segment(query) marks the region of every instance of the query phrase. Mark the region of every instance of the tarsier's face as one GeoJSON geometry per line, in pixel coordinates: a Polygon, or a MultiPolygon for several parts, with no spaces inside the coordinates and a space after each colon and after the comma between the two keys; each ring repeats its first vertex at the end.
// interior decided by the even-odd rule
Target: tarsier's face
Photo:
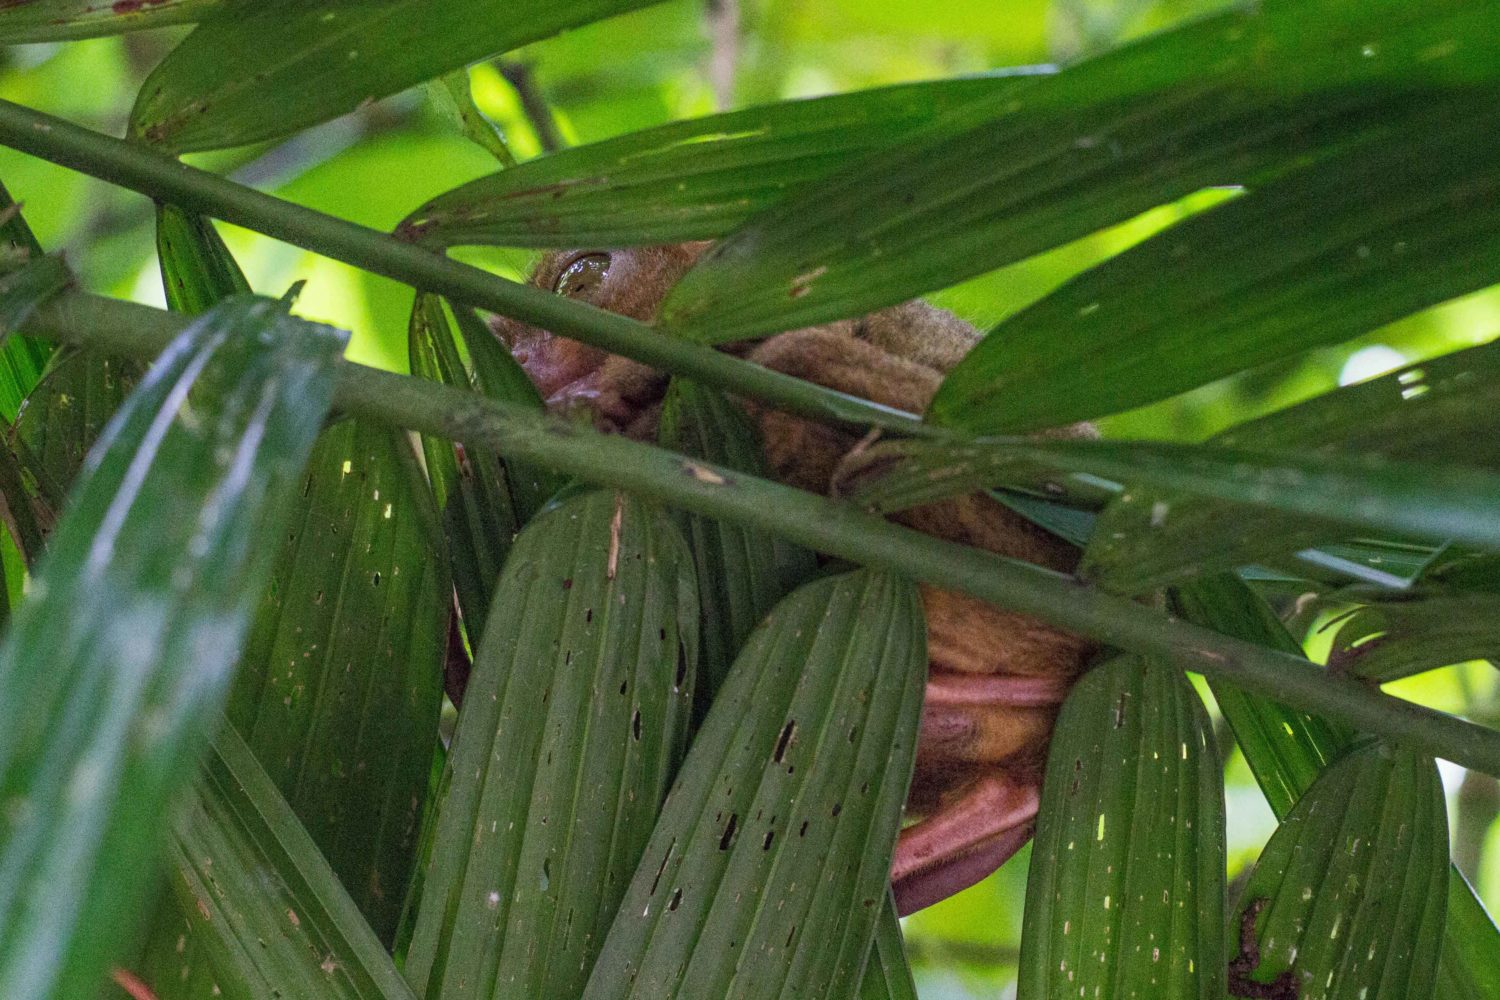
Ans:
{"type": "MultiPolygon", "coordinates": [[[[922,907],[974,883],[1004,862],[1029,838],[1039,799],[1040,769],[1056,709],[1090,650],[1085,642],[1035,621],[950,591],[923,585],[930,664],[917,764],[907,811],[921,819],[903,830],[893,862],[893,882],[902,913],[922,907]]],[[[734,346],[750,360],[840,391],[913,412],[923,411],[945,373],[979,337],[973,328],[947,313],[915,301],[850,320],[779,334],[759,344],[734,346]]],[[[502,318],[495,328],[554,410],[584,410],[599,429],[652,438],[667,378],[636,362],[502,318]]],[[[693,265],[706,243],[621,250],[584,250],[547,254],[530,278],[537,287],[651,323],[667,290],[693,265]]],[[[1077,557],[1072,549],[986,497],[977,495],[904,512],[898,519],[924,532],[1067,572],[1077,557]]],[[[805,489],[826,493],[858,435],[745,403],[762,434],[768,466],[777,479],[805,489]]]]}

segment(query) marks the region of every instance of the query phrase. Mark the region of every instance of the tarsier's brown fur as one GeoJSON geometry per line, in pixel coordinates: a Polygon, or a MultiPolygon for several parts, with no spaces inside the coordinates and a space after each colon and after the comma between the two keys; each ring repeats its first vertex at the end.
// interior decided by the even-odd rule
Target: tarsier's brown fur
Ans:
{"type": "MultiPolygon", "coordinates": [[[[1004,824],[984,811],[1009,810],[1029,823],[1039,768],[1058,700],[1082,665],[1090,647],[1077,637],[955,592],[923,584],[931,674],[909,810],[916,815],[936,814],[934,830],[946,823],[963,828],[1004,824]],[[1006,689],[996,697],[984,693],[989,687],[1006,689]]],[[[951,314],[916,300],[853,319],[778,334],[762,342],[725,348],[764,366],[861,398],[917,413],[925,410],[946,372],[978,341],[978,331],[951,314]]],[[[555,409],[584,406],[601,429],[653,439],[668,378],[646,366],[509,320],[496,319],[497,329],[555,409]]],[[[556,253],[545,256],[532,274],[532,283],[649,323],[666,293],[702,253],[703,243],[612,251],[556,253]]],[[[895,519],[926,533],[1069,573],[1075,566],[1077,551],[985,495],[976,495],[905,511],[895,519]]],[[[859,443],[859,435],[782,413],[752,401],[742,403],[759,425],[770,472],[780,481],[820,494],[836,487],[841,463],[859,443]]],[[[919,868],[929,860],[921,837],[904,838],[896,866],[898,891],[903,863],[919,868]]],[[[980,877],[984,866],[979,858],[960,882],[980,877]]],[[[1006,841],[1010,852],[1024,840],[1024,831],[1006,841]]],[[[930,901],[932,891],[917,891],[918,903],[930,901]]],[[[1092,434],[1081,426],[1060,433],[1092,434]]],[[[945,829],[936,841],[955,836],[945,829]]]]}

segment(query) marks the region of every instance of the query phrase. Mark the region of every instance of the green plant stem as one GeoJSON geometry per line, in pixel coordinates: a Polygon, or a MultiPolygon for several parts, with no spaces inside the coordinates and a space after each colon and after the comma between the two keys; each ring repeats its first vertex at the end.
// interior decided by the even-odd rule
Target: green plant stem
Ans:
{"type": "MultiPolygon", "coordinates": [[[[1138,603],[1096,590],[1071,577],[924,535],[842,503],[617,436],[602,435],[578,425],[428,381],[345,363],[339,373],[335,405],[348,414],[497,450],[509,456],[546,465],[603,486],[616,487],[668,505],[772,531],[812,549],[966,593],[1098,640],[1269,696],[1299,710],[1326,716],[1431,755],[1492,774],[1500,774],[1500,733],[1387,695],[1350,678],[1332,675],[1299,657],[1244,642],[1165,616],[1138,603]]],[[[188,321],[149,307],[68,291],[39,307],[24,328],[32,335],[135,357],[154,357],[188,321]]]]}
{"type": "Polygon", "coordinates": [[[0,101],[0,143],[206,216],[220,219],[427,291],[520,320],[614,353],[818,420],[862,427],[878,427],[908,435],[949,436],[909,413],[820,387],[698,344],[667,336],[647,325],[531,286],[512,282],[374,230],[270,196],[130,142],[116,139],[7,101],[0,101]]]}

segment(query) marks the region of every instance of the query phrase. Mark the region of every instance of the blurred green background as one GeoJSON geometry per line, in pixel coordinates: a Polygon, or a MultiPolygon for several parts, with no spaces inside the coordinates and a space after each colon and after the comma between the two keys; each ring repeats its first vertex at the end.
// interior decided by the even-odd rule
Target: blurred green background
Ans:
{"type": "MultiPolygon", "coordinates": [[[[588,142],[717,109],[1013,66],[1072,61],[1220,5],[1212,0],[1007,0],[915,4],[893,0],[676,0],[537,44],[470,71],[474,96],[522,159],[539,154],[547,142],[588,142]]],[[[462,136],[427,90],[418,88],[278,144],[193,159],[279,196],[380,229],[388,229],[425,199],[496,168],[488,153],[462,136]]],[[[1196,441],[1230,424],[1411,361],[1492,339],[1500,329],[1500,293],[1490,290],[1443,305],[1342,346],[1274,365],[1102,423],[1109,435],[1196,441]]],[[[144,198],[2,149],[0,173],[47,249],[62,249],[89,290],[159,305],[163,300],[153,253],[152,208],[144,198]]],[[[925,1000],[1012,995],[1026,859],[1024,855],[978,887],[906,921],[909,950],[925,1000]]],[[[89,42],[18,47],[0,53],[0,95],[119,136],[141,79],[182,33],[168,30],[89,42]]],[[[357,360],[402,370],[411,292],[401,285],[230,227],[228,242],[257,291],[275,295],[304,279],[299,312],[355,331],[349,354],[357,360]]],[[[1234,192],[1208,190],[1071,245],[932,296],[980,326],[992,324],[1093,264],[1234,192]]],[[[1457,859],[1489,903],[1500,899],[1500,845],[1493,845],[1500,794],[1496,780],[1444,765],[1457,859]]],[[[1480,662],[1435,672],[1393,686],[1394,692],[1493,725],[1500,721],[1495,670],[1480,662]]],[[[1227,763],[1231,878],[1251,862],[1275,824],[1237,753],[1227,763]]],[[[510,275],[524,273],[530,253],[488,249],[460,255],[510,275]]],[[[1329,639],[1316,620],[1307,631],[1308,648],[1316,658],[1329,639]]]]}

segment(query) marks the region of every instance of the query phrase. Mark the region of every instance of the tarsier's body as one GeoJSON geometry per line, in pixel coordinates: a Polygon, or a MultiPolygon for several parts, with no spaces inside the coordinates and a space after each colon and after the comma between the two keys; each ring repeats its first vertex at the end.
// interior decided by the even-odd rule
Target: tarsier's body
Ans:
{"type": "MultiPolygon", "coordinates": [[[[930,667],[917,764],[907,811],[921,820],[903,830],[893,865],[893,881],[903,913],[927,905],[982,878],[1014,853],[1028,838],[1036,809],[1040,768],[1056,706],[1083,664],[1088,646],[1075,637],[952,591],[924,585],[930,667]]],[[[759,344],[730,348],[755,362],[851,395],[913,412],[923,412],[945,374],[978,339],[978,332],[952,315],[913,301],[859,318],[779,334],[759,344]]],[[[638,363],[501,318],[496,328],[554,409],[585,407],[600,428],[646,439],[654,437],[667,377],[638,363]]],[[[640,320],[651,322],[665,293],[697,258],[702,245],[549,254],[531,277],[534,284],[640,320]]],[[[1075,551],[987,497],[975,496],[906,511],[898,519],[920,531],[1063,571],[1073,569],[1075,551]]],[[[769,468],[778,480],[825,494],[835,486],[841,461],[858,443],[858,436],[746,402],[761,431],[769,468]]]]}

